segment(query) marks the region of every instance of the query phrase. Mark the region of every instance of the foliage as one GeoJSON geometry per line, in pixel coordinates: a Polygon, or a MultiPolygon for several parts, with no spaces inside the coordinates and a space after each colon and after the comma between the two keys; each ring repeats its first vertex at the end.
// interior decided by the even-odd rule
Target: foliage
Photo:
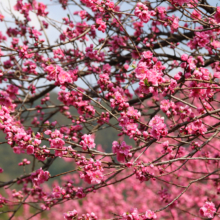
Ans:
{"type": "Polygon", "coordinates": [[[0,94],[1,168],[0,197],[1,219],[90,219],[118,219],[127,220],[166,219],[219,219],[220,170],[219,165],[220,157],[219,150],[220,107],[218,97],[220,90],[220,65],[219,60],[220,36],[220,7],[215,5],[215,0],[210,4],[205,0],[151,0],[143,2],[122,0],[118,1],[102,0],[55,0],[40,2],[33,0],[16,0],[13,5],[3,6],[0,15],[0,84],[0,94]]]}

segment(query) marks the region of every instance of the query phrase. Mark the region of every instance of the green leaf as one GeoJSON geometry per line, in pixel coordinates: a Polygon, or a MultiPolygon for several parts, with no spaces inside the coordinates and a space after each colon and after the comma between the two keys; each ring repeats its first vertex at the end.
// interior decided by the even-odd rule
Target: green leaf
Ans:
{"type": "Polygon", "coordinates": [[[150,87],[150,85],[147,79],[146,80],[145,78],[144,83],[147,87],[150,87]]]}

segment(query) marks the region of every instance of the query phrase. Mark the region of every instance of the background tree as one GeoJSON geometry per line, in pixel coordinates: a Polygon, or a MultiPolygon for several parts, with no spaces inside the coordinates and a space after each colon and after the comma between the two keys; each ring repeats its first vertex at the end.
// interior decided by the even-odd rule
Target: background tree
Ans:
{"type": "Polygon", "coordinates": [[[141,2],[129,0],[112,1],[108,0],[55,0],[39,2],[35,0],[25,0],[9,1],[3,0],[1,6],[0,23],[1,27],[0,38],[0,108],[1,152],[0,213],[2,219],[121,219],[125,220],[152,219],[219,219],[220,170],[219,166],[220,156],[220,107],[219,103],[220,79],[220,9],[216,1],[196,0],[156,0],[141,2]]]}

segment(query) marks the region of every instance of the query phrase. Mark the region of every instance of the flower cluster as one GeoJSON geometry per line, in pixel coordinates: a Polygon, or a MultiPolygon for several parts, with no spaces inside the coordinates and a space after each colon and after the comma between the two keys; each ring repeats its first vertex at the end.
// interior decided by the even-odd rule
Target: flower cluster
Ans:
{"type": "Polygon", "coordinates": [[[161,62],[156,60],[158,59],[152,56],[154,55],[149,51],[145,51],[142,55],[142,58],[138,64],[136,69],[135,70],[135,74],[136,78],[140,80],[139,85],[140,85],[139,90],[139,92],[145,93],[148,92],[156,92],[156,87],[165,82],[164,78],[163,77],[163,71],[165,68],[161,63],[161,62]]]}
{"type": "Polygon", "coordinates": [[[97,26],[99,31],[102,31],[104,34],[106,27],[106,23],[101,19],[103,18],[97,18],[96,21],[97,26]]]}
{"type": "Polygon", "coordinates": [[[155,14],[154,11],[149,11],[147,6],[140,2],[138,3],[137,4],[137,5],[135,9],[135,12],[134,12],[136,16],[140,18],[140,20],[144,22],[145,23],[149,22],[151,16],[153,16],[155,14]]]}
{"type": "Polygon", "coordinates": [[[82,136],[82,141],[79,143],[82,145],[82,149],[85,150],[95,148],[96,143],[95,145],[94,140],[91,135],[88,135],[86,134],[82,136]]]}
{"type": "Polygon", "coordinates": [[[46,181],[48,181],[48,180],[50,177],[50,175],[48,171],[41,170],[43,169],[41,168],[31,174],[31,177],[30,177],[34,185],[38,186],[46,181]]]}
{"type": "Polygon", "coordinates": [[[87,160],[83,157],[81,157],[81,161],[77,162],[77,165],[81,167],[79,170],[83,170],[83,172],[81,172],[80,177],[82,179],[86,182],[90,184],[95,183],[99,184],[100,183],[104,180],[103,169],[99,160],[95,161],[93,159],[87,160]]]}
{"type": "Polygon", "coordinates": [[[123,220],[141,220],[139,219],[145,220],[149,219],[150,220],[155,219],[157,218],[156,214],[152,211],[151,210],[147,210],[145,214],[143,215],[141,215],[139,214],[137,209],[136,208],[132,208],[130,212],[126,213],[123,214],[122,217],[123,220]]]}
{"type": "Polygon", "coordinates": [[[64,213],[64,217],[66,220],[70,220],[74,219],[79,220],[96,220],[97,218],[97,217],[93,212],[89,214],[90,213],[84,214],[81,216],[79,216],[77,211],[75,210],[72,211],[68,211],[67,213],[64,213]]]}
{"type": "Polygon", "coordinates": [[[126,162],[127,159],[132,156],[132,153],[130,153],[130,149],[133,148],[125,143],[127,142],[123,141],[122,143],[115,141],[112,144],[112,149],[113,153],[117,154],[117,159],[118,161],[123,163],[126,162]]]}
{"type": "Polygon", "coordinates": [[[163,219],[189,219],[192,215],[210,219],[217,217],[218,196],[220,192],[219,169],[219,127],[220,111],[218,98],[220,90],[220,28],[220,7],[210,2],[194,0],[163,0],[140,2],[101,0],[83,0],[77,1],[59,0],[56,7],[57,13],[48,14],[53,4],[46,4],[37,0],[16,0],[14,7],[10,9],[11,13],[5,15],[3,10],[0,14],[1,29],[0,34],[0,53],[1,64],[0,73],[0,124],[1,136],[2,154],[0,171],[2,178],[0,185],[3,197],[0,194],[0,207],[6,206],[1,214],[2,218],[19,219],[76,219],[80,220],[111,219],[114,212],[116,219],[132,220],[163,219]],[[10,151],[15,158],[19,154],[24,157],[17,160],[10,156],[10,164],[17,166],[19,177],[7,180],[10,176],[3,162],[10,151]],[[59,6],[72,13],[60,18],[59,6]],[[49,180],[57,179],[50,184],[45,183],[49,180]],[[56,172],[52,176],[55,167],[56,172]]]}
{"type": "Polygon", "coordinates": [[[162,137],[167,135],[168,131],[165,123],[164,122],[164,118],[159,116],[155,116],[150,122],[149,125],[152,129],[151,130],[151,136],[154,138],[159,140],[161,136],[162,136],[162,137]]]}
{"type": "Polygon", "coordinates": [[[74,106],[77,110],[78,108],[78,112],[81,116],[85,114],[87,118],[88,117],[93,117],[95,114],[95,110],[93,106],[91,105],[89,105],[89,101],[86,100],[85,102],[83,99],[83,94],[79,92],[77,92],[71,91],[73,92],[60,91],[58,94],[58,99],[66,105],[69,106],[74,106]]]}

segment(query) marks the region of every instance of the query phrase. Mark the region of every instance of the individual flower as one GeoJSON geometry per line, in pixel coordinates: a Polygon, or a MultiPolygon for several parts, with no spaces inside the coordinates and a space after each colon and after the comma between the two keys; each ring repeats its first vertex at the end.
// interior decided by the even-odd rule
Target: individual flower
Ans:
{"type": "Polygon", "coordinates": [[[201,216],[203,217],[212,219],[213,218],[216,211],[216,210],[215,206],[213,202],[207,202],[203,205],[204,206],[200,208],[200,212],[199,210],[201,216]]]}
{"type": "Polygon", "coordinates": [[[141,217],[145,220],[146,219],[156,219],[157,217],[157,216],[153,211],[149,210],[147,210],[145,214],[146,215],[144,215],[141,217]]]}

